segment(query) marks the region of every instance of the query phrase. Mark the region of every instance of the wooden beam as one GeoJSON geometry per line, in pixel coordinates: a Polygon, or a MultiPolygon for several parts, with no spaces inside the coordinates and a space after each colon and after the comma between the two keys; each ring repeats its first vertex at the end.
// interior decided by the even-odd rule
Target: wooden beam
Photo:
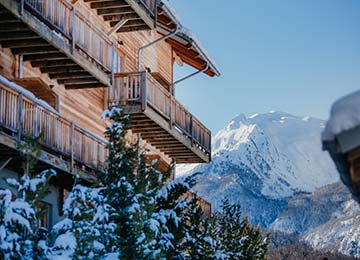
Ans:
{"type": "Polygon", "coordinates": [[[98,80],[92,77],[88,77],[90,78],[81,78],[65,79],[61,79],[57,80],[59,84],[64,84],[81,83],[97,83],[98,81],[98,80]]]}
{"type": "Polygon", "coordinates": [[[7,32],[22,31],[26,31],[30,29],[26,26],[26,25],[19,21],[17,22],[6,23],[0,24],[0,32],[7,32]]]}
{"type": "Polygon", "coordinates": [[[132,26],[128,27],[124,26],[117,31],[118,33],[125,32],[137,31],[146,30],[150,30],[150,28],[146,25],[142,26],[132,26]]]}
{"type": "Polygon", "coordinates": [[[37,34],[30,30],[25,30],[27,31],[23,31],[11,32],[13,31],[7,32],[2,32],[0,35],[0,40],[15,40],[32,39],[41,39],[37,34]]]}
{"type": "Polygon", "coordinates": [[[90,7],[94,9],[99,9],[119,7],[129,7],[129,6],[126,2],[117,0],[115,1],[108,1],[94,2],[90,4],[90,7]]]}
{"type": "Polygon", "coordinates": [[[108,33],[109,36],[111,36],[115,33],[123,26],[128,22],[128,19],[125,19],[121,20],[117,22],[116,21],[114,25],[111,24],[112,22],[110,24],[110,26],[112,26],[111,30],[108,33]]]}
{"type": "MultiPolygon", "coordinates": [[[[139,18],[140,19],[136,19],[130,20],[126,19],[126,21],[121,25],[125,27],[136,26],[146,26],[146,24],[139,18]]],[[[111,21],[110,24],[111,27],[113,27],[117,25],[117,22],[115,21],[111,21]]],[[[120,29],[120,28],[121,27],[117,28],[120,29]]]]}
{"type": "Polygon", "coordinates": [[[185,145],[179,142],[175,143],[170,143],[168,144],[164,143],[160,143],[154,146],[156,147],[161,150],[161,149],[165,149],[170,148],[178,147],[182,148],[187,146],[183,146],[185,145]]]}
{"type": "Polygon", "coordinates": [[[159,134],[155,136],[150,134],[146,134],[146,133],[140,135],[145,139],[150,141],[153,140],[174,140],[174,136],[173,138],[171,135],[164,131],[164,134],[163,135],[159,135],[159,134]]]}
{"type": "Polygon", "coordinates": [[[156,126],[150,127],[135,127],[129,128],[134,132],[139,133],[147,131],[156,130],[157,130],[161,127],[154,125],[156,126]]]}
{"type": "Polygon", "coordinates": [[[74,72],[78,72],[83,71],[85,70],[81,67],[77,65],[72,65],[74,66],[66,66],[50,67],[46,67],[40,68],[40,71],[43,73],[59,73],[74,72]]]}
{"type": "Polygon", "coordinates": [[[29,47],[48,46],[49,46],[49,43],[44,40],[40,38],[36,38],[38,39],[24,39],[20,41],[18,39],[12,40],[5,40],[1,41],[1,46],[4,48],[12,48],[29,47]]]}
{"type": "Polygon", "coordinates": [[[52,46],[42,46],[40,47],[28,47],[12,48],[12,52],[17,55],[18,54],[42,54],[57,53],[60,51],[52,46]]]}
{"type": "Polygon", "coordinates": [[[134,12],[130,13],[129,13],[121,15],[104,15],[103,17],[104,21],[119,21],[124,19],[133,20],[131,19],[136,19],[141,18],[134,12]]]}
{"type": "Polygon", "coordinates": [[[80,78],[87,78],[91,76],[88,72],[84,71],[83,72],[59,73],[50,73],[49,76],[52,79],[63,79],[80,78]]]}
{"type": "Polygon", "coordinates": [[[68,65],[76,65],[76,63],[70,59],[66,58],[62,59],[56,60],[50,60],[36,61],[32,61],[31,64],[34,67],[52,67],[68,65]]]}
{"type": "Polygon", "coordinates": [[[152,125],[156,125],[152,120],[148,119],[137,120],[135,119],[130,119],[130,125],[133,127],[147,125],[151,124],[152,125]]]}
{"type": "Polygon", "coordinates": [[[115,8],[101,9],[97,10],[97,14],[101,16],[103,15],[114,14],[118,14],[122,15],[123,14],[132,13],[133,11],[133,9],[132,8],[128,6],[129,7],[119,7],[115,8]]]}
{"type": "Polygon", "coordinates": [[[6,13],[1,15],[0,16],[0,24],[5,23],[12,23],[20,21],[10,13],[6,13]]]}
{"type": "Polygon", "coordinates": [[[68,85],[70,84],[65,84],[65,89],[69,90],[73,89],[77,89],[94,88],[102,88],[105,86],[101,83],[85,83],[83,84],[76,84],[68,85]]]}
{"type": "Polygon", "coordinates": [[[65,54],[58,52],[58,53],[40,54],[24,55],[23,58],[24,61],[41,61],[54,60],[63,59],[67,57],[65,54]]]}

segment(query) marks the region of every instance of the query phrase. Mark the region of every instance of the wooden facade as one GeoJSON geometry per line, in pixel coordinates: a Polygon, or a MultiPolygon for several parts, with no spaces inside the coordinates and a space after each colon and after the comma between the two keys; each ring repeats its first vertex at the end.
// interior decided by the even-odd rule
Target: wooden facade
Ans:
{"type": "Polygon", "coordinates": [[[173,72],[174,60],[177,59],[210,76],[218,75],[217,69],[192,40],[184,36],[184,32],[178,33],[143,50],[140,65],[138,60],[140,48],[162,38],[179,27],[159,2],[154,0],[71,0],[0,0],[0,171],[6,167],[16,172],[20,171],[16,149],[18,143],[24,142],[24,136],[39,137],[42,148],[39,169],[53,167],[59,171],[58,183],[63,183],[63,188],[70,189],[73,176],[80,176],[86,182],[92,182],[95,178],[95,171],[104,168],[107,155],[106,142],[103,136],[106,125],[100,118],[103,110],[114,106],[123,108],[125,112],[130,114],[130,125],[129,140],[142,140],[142,149],[148,156],[149,160],[155,158],[161,161],[160,167],[165,169],[171,162],[182,163],[205,163],[211,161],[211,132],[174,97],[174,81],[173,72]]]}
{"type": "MultiPolygon", "coordinates": [[[[104,124],[100,119],[101,111],[109,105],[123,106],[133,116],[132,125],[133,132],[142,134],[142,139],[162,153],[168,160],[175,159],[178,163],[209,162],[211,132],[173,97],[172,91],[174,55],[178,55],[188,63],[196,68],[204,63],[199,53],[188,44],[182,49],[183,41],[176,42],[176,39],[168,39],[146,49],[142,54],[141,71],[149,70],[153,73],[137,72],[138,49],[163,36],[164,32],[156,29],[157,14],[161,18],[165,13],[154,7],[155,1],[109,1],[83,0],[79,1],[55,0],[40,1],[36,0],[0,0],[0,13],[1,75],[15,82],[29,90],[34,92],[34,83],[32,87],[25,82],[38,82],[40,88],[46,89],[46,93],[52,97],[45,97],[36,93],[37,97],[45,100],[58,110],[61,115],[98,135],[103,135],[104,124]],[[201,60],[200,65],[189,62],[193,55],[194,62],[201,60]],[[144,74],[146,79],[142,80],[144,74]]],[[[205,72],[209,75],[210,68],[205,72]]]]}

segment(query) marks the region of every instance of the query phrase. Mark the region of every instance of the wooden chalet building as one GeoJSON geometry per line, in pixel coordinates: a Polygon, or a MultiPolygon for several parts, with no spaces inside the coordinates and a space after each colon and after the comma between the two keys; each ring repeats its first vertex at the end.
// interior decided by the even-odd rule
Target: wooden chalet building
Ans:
{"type": "MultiPolygon", "coordinates": [[[[191,32],[183,27],[172,8],[167,1],[155,0],[0,0],[0,178],[21,174],[20,161],[16,147],[17,142],[24,142],[24,136],[37,136],[41,133],[42,150],[37,170],[54,168],[58,173],[45,202],[50,210],[44,221],[50,225],[59,219],[64,195],[71,188],[74,176],[80,176],[84,181],[93,182],[95,169],[103,169],[107,157],[106,142],[103,136],[105,124],[100,118],[103,110],[109,107],[118,106],[131,115],[129,140],[141,137],[143,150],[150,159],[158,158],[165,167],[173,160],[179,163],[208,163],[211,159],[211,132],[174,97],[174,89],[179,81],[174,80],[174,62],[187,64],[196,69],[195,73],[204,73],[209,76],[219,76],[219,71],[198,40],[191,32]]],[[[0,179],[0,188],[7,185],[0,179]]]]}

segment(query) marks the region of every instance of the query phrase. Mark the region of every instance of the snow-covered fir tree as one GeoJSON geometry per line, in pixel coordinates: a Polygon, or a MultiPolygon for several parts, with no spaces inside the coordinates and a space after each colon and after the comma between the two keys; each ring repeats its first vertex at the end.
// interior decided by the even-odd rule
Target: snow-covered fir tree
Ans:
{"type": "Polygon", "coordinates": [[[185,238],[186,233],[183,216],[187,207],[188,200],[180,198],[189,190],[189,180],[185,181],[178,180],[170,182],[170,172],[161,172],[156,169],[156,162],[147,163],[145,158],[139,151],[137,145],[126,143],[125,139],[128,117],[123,115],[120,109],[115,108],[104,113],[104,117],[109,119],[111,123],[107,129],[106,134],[109,140],[109,150],[108,169],[106,173],[100,176],[101,183],[105,185],[104,194],[107,203],[111,205],[110,220],[118,225],[112,242],[120,251],[120,259],[182,259],[183,251],[181,245],[185,238]]]}
{"type": "Polygon", "coordinates": [[[64,219],[54,226],[52,232],[52,240],[54,242],[51,248],[49,256],[53,258],[66,260],[69,259],[103,259],[109,249],[108,245],[108,238],[115,229],[115,224],[109,222],[109,214],[108,216],[109,205],[104,204],[104,199],[101,193],[102,188],[93,188],[80,185],[76,185],[69,194],[64,203],[64,219]]]}
{"type": "Polygon", "coordinates": [[[259,227],[254,227],[249,223],[247,218],[244,217],[239,204],[230,204],[229,201],[225,200],[222,206],[222,211],[216,212],[209,217],[204,224],[205,228],[203,236],[207,244],[211,245],[210,252],[215,252],[209,259],[218,259],[245,260],[250,259],[257,260],[266,259],[266,254],[269,243],[268,235],[263,236],[259,227]]]}
{"type": "Polygon", "coordinates": [[[0,190],[0,259],[22,259],[26,260],[39,259],[47,259],[46,254],[47,250],[46,241],[47,230],[36,223],[43,213],[40,206],[41,202],[47,194],[50,178],[56,174],[51,170],[47,170],[37,174],[33,170],[38,158],[40,149],[38,140],[27,139],[26,144],[18,146],[22,158],[24,171],[22,175],[19,179],[11,178],[7,179],[7,183],[16,190],[16,194],[12,194],[9,189],[0,190]]]}

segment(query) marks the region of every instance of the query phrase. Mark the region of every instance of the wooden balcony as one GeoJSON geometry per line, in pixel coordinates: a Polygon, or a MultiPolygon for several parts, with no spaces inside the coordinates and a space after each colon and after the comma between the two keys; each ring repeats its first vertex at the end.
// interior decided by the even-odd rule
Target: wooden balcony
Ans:
{"type": "Polygon", "coordinates": [[[30,61],[33,67],[39,67],[42,73],[47,73],[51,79],[56,79],[59,84],[64,84],[67,89],[88,88],[110,86],[111,80],[111,74],[114,70],[113,60],[116,58],[112,42],[109,37],[100,30],[75,8],[71,3],[66,0],[48,0],[44,1],[36,0],[0,0],[0,43],[3,48],[10,48],[14,55],[22,55],[24,61],[30,61]]]}
{"type": "MultiPolygon", "coordinates": [[[[40,142],[43,151],[41,159],[46,163],[65,172],[78,175],[80,170],[88,172],[104,168],[107,157],[107,141],[103,138],[95,135],[62,116],[50,106],[45,103],[38,100],[28,91],[21,91],[12,84],[7,85],[0,83],[0,161],[12,156],[11,153],[16,154],[16,144],[23,141],[25,136],[32,137],[36,137],[40,136],[40,142]]],[[[85,180],[91,178],[91,175],[86,174],[82,176],[85,180]]],[[[17,160],[17,165],[20,166],[17,160]]]]}
{"type": "Polygon", "coordinates": [[[128,32],[132,31],[147,30],[152,29],[156,26],[155,22],[156,12],[157,11],[156,4],[156,0],[136,0],[138,1],[130,0],[83,0],[88,3],[92,9],[95,9],[98,15],[103,17],[104,21],[108,22],[112,29],[112,33],[128,32]]]}
{"type": "Polygon", "coordinates": [[[130,113],[130,128],[135,133],[140,133],[143,139],[170,157],[176,159],[176,163],[198,163],[210,161],[211,147],[211,132],[197,119],[189,112],[157,81],[148,72],[138,72],[134,73],[123,73],[115,74],[115,79],[114,86],[109,89],[109,106],[117,106],[123,108],[125,113],[130,113]]]}

